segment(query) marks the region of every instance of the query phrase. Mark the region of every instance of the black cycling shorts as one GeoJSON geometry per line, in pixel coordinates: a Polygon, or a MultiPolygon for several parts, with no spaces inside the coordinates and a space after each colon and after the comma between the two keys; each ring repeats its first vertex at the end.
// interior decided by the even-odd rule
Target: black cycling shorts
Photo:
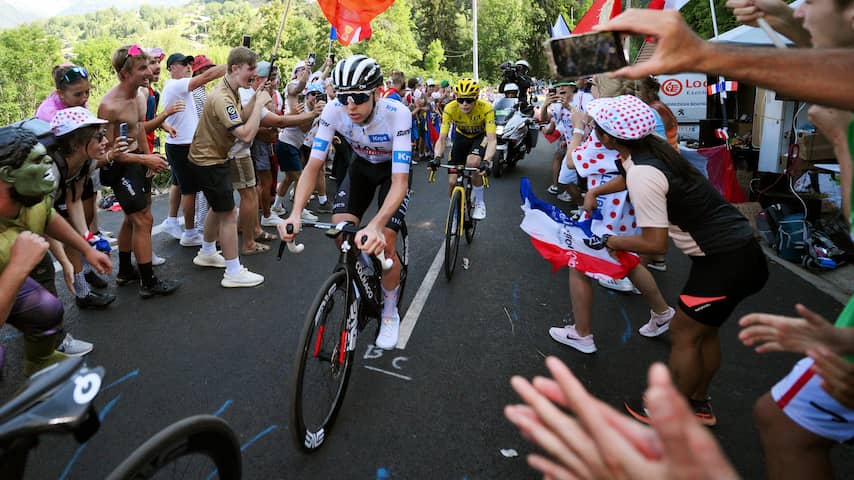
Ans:
{"type": "MultiPolygon", "coordinates": [[[[334,199],[333,214],[347,213],[355,216],[362,220],[373,199],[375,191],[379,188],[377,204],[380,209],[391,187],[391,163],[374,164],[360,157],[354,155],[345,177],[334,199]]],[[[409,200],[409,190],[398,209],[392,216],[386,226],[395,232],[399,231],[404,220],[409,200]]]]}
{"type": "Polygon", "coordinates": [[[184,145],[167,143],[165,148],[167,160],[170,166],[172,175],[170,184],[179,186],[182,195],[194,194],[200,190],[195,184],[193,176],[189,172],[189,166],[190,162],[188,158],[190,148],[190,144],[184,145]]]}
{"type": "Polygon", "coordinates": [[[456,133],[454,139],[450,159],[452,164],[459,165],[466,164],[468,155],[474,155],[483,158],[486,152],[487,140],[485,134],[472,138],[456,133]]]}
{"type": "Polygon", "coordinates": [[[119,179],[112,186],[116,198],[125,214],[130,215],[141,211],[147,208],[150,200],[151,182],[151,178],[146,177],[146,167],[139,163],[121,164],[119,179]]]}
{"type": "Polygon", "coordinates": [[[766,258],[758,242],[754,239],[744,246],[732,251],[706,256],[691,256],[692,264],[688,279],[679,297],[679,307],[692,319],[708,326],[719,327],[725,322],[738,304],[747,297],[761,290],[769,276],[766,258]]]}

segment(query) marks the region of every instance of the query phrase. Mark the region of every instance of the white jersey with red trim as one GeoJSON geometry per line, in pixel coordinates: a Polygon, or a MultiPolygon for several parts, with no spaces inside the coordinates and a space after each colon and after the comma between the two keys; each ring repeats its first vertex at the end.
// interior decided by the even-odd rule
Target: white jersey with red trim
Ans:
{"type": "Polygon", "coordinates": [[[340,103],[337,99],[326,105],[320,117],[318,129],[312,147],[310,159],[325,159],[332,139],[336,132],[347,140],[356,155],[374,164],[391,162],[392,173],[408,173],[410,168],[411,152],[410,132],[412,123],[410,110],[397,101],[383,98],[377,101],[372,117],[367,124],[358,124],[351,120],[344,105],[340,103]]]}

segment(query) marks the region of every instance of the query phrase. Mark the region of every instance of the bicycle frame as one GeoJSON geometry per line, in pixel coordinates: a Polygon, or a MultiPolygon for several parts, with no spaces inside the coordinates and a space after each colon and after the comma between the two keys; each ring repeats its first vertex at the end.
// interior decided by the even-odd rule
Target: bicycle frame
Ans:
{"type": "MultiPolygon", "coordinates": [[[[463,222],[459,222],[457,235],[462,236],[466,221],[469,221],[470,215],[467,214],[469,209],[472,190],[472,183],[471,178],[474,172],[480,171],[477,168],[460,165],[440,164],[439,167],[448,169],[448,174],[456,174],[457,176],[455,184],[450,194],[449,207],[449,211],[446,220],[446,226],[445,231],[447,235],[451,227],[450,222],[451,216],[452,200],[455,193],[459,191],[461,195],[460,214],[460,218],[465,220],[463,222]]],[[[430,170],[429,183],[435,183],[435,171],[430,170]]],[[[483,176],[484,187],[488,187],[488,176],[483,176]]]]}

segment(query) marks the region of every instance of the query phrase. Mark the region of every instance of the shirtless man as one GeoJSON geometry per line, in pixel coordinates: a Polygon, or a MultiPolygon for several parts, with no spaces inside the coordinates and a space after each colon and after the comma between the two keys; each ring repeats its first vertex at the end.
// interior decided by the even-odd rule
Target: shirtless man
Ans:
{"type": "Polygon", "coordinates": [[[111,61],[120,83],[105,94],[99,106],[98,117],[109,121],[107,136],[111,146],[120,135],[119,126],[123,123],[127,124],[128,150],[116,154],[111,163],[101,169],[101,182],[113,188],[114,193],[125,214],[119,235],[119,269],[117,280],[119,286],[139,280],[139,293],[142,298],[171,294],[178,288],[179,282],[158,279],[153,273],[151,235],[153,219],[151,214],[149,194],[152,174],[168,169],[168,163],[159,155],[151,154],[144,129],[145,111],[139,100],[139,88],[147,86],[152,78],[148,55],[137,45],[119,47],[112,55],[111,61]],[[131,260],[132,250],[136,257],[138,272],[133,268],[131,260]]]}

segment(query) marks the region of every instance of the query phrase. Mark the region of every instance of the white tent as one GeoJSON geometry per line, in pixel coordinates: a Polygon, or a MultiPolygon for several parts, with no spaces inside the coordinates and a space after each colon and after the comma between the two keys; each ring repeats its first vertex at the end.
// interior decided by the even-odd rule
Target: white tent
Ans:
{"type": "MultiPolygon", "coordinates": [[[[773,44],[764,31],[759,28],[745,25],[742,25],[715,37],[709,40],[711,41],[730,43],[769,46],[773,44]]],[[[794,9],[804,2],[804,0],[796,0],[788,5],[794,9]]],[[[794,43],[780,34],[786,44],[794,43]]]]}

